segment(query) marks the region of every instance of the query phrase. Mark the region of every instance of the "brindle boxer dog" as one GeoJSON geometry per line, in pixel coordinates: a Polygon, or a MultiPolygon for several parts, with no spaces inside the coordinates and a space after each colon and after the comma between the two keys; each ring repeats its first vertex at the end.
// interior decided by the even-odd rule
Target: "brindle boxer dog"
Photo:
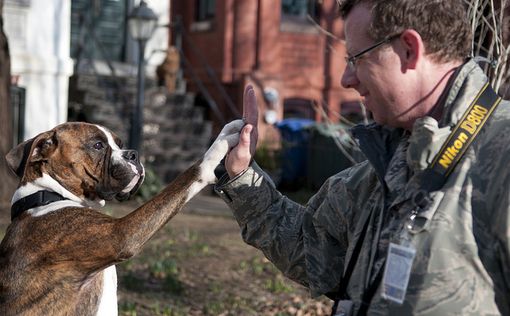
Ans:
{"type": "Polygon", "coordinates": [[[237,144],[243,121],[239,120],[227,124],[201,160],[180,175],[158,195],[123,218],[113,218],[95,210],[107,200],[113,199],[124,200],[133,194],[143,181],[144,171],[136,151],[123,149],[119,140],[112,132],[101,126],[83,123],[65,123],[17,146],[5,156],[9,166],[20,178],[20,185],[13,197],[11,213],[12,221],[0,246],[0,316],[19,315],[117,315],[116,274],[114,265],[135,256],[152,235],[181,209],[183,205],[204,187],[215,180],[214,170],[229,148],[237,144]]]}

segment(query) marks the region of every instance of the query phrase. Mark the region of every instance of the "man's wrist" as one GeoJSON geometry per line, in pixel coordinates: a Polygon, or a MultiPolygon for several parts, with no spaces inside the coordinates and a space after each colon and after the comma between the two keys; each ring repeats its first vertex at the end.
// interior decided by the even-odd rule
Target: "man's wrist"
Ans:
{"type": "Polygon", "coordinates": [[[249,166],[247,167],[241,171],[239,172],[228,172],[227,170],[227,173],[230,179],[233,179],[238,177],[244,173],[246,172],[246,171],[249,167],[249,166]]]}
{"type": "Polygon", "coordinates": [[[236,172],[235,172],[226,168],[227,174],[228,174],[230,179],[233,179],[238,177],[243,174],[249,169],[253,162],[253,159],[251,159],[248,165],[240,171],[236,172]]]}

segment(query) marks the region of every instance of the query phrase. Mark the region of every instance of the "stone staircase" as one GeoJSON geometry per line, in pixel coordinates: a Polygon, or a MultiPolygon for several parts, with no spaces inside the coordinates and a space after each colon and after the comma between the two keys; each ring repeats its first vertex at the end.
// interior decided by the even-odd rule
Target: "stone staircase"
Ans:
{"type": "Polygon", "coordinates": [[[130,116],[133,108],[136,95],[136,79],[125,77],[97,76],[81,74],[72,76],[69,83],[69,109],[68,120],[73,121],[84,121],[102,125],[108,128],[117,134],[127,146],[130,124],[130,116]]]}
{"type": "Polygon", "coordinates": [[[165,88],[155,88],[148,91],[146,95],[146,102],[144,110],[143,155],[147,164],[154,168],[166,183],[170,181],[201,157],[207,149],[210,143],[212,135],[212,122],[204,120],[204,108],[194,106],[194,95],[189,93],[185,94],[167,94],[165,88]]]}
{"type": "MultiPolygon", "coordinates": [[[[212,132],[212,122],[204,120],[204,108],[194,106],[195,95],[188,93],[181,93],[169,94],[165,87],[155,87],[154,82],[147,81],[147,87],[145,95],[143,137],[141,156],[145,165],[153,170],[164,183],[168,183],[203,155],[211,142],[212,132]]],[[[85,75],[74,75],[70,81],[69,92],[69,121],[85,121],[102,125],[110,129],[118,135],[127,146],[129,140],[130,118],[136,96],[136,79],[129,77],[117,77],[85,75]]]]}

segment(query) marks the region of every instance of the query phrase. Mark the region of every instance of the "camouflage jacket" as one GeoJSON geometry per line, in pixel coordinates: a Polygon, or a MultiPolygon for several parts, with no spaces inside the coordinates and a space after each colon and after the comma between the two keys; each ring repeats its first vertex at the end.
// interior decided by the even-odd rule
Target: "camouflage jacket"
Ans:
{"type": "Polygon", "coordinates": [[[338,291],[346,264],[361,233],[365,218],[370,222],[346,291],[354,303],[354,313],[359,309],[364,290],[377,280],[377,271],[383,268],[389,242],[399,242],[404,236],[416,250],[406,295],[402,305],[385,300],[381,295],[382,285],[375,283],[377,290],[369,304],[368,315],[510,315],[510,136],[510,103],[506,100],[501,103],[441,189],[431,193],[432,202],[417,219],[420,226],[411,233],[403,227],[414,205],[412,201],[421,173],[437,153],[454,126],[460,119],[487,79],[475,61],[468,61],[458,72],[444,96],[443,118],[438,122],[429,116],[416,121],[411,133],[375,125],[359,127],[353,131],[367,160],[330,177],[305,206],[295,203],[278,192],[270,178],[255,164],[235,179],[221,178],[215,190],[227,202],[240,226],[243,238],[249,244],[259,249],[289,278],[308,287],[313,297],[338,291]]]}

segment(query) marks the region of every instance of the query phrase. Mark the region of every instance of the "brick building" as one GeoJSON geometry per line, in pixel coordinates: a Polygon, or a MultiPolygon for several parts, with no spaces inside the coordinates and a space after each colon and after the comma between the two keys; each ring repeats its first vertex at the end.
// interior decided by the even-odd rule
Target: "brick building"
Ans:
{"type": "MultiPolygon", "coordinates": [[[[226,121],[241,116],[243,87],[249,83],[254,85],[259,100],[261,139],[271,139],[278,137],[268,123],[291,117],[307,118],[319,121],[324,120],[315,106],[321,106],[334,122],[343,110],[356,110],[359,97],[355,91],[343,89],[339,83],[344,67],[345,46],[342,41],[343,25],[337,13],[336,0],[197,0],[193,1],[173,1],[171,7],[171,20],[175,22],[182,21],[182,31],[177,27],[171,30],[172,44],[179,46],[181,41],[185,57],[182,62],[189,89],[208,99],[208,93],[226,121]],[[202,84],[208,92],[203,93],[202,84]],[[229,102],[225,95],[231,97],[229,102]],[[218,87],[223,87],[223,93],[218,87]]],[[[211,115],[218,124],[222,119],[211,115]]]]}

